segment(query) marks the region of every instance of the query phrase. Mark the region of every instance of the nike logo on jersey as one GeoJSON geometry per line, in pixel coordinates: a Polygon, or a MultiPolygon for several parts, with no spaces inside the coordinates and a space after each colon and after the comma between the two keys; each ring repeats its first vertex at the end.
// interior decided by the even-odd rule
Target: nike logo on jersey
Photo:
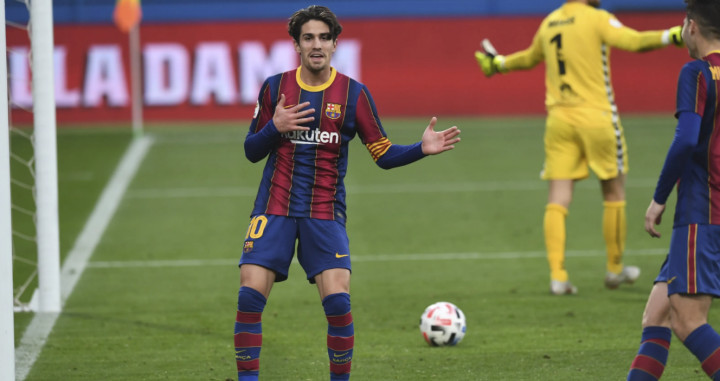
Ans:
{"type": "Polygon", "coordinates": [[[337,258],[341,258],[349,256],[349,254],[342,254],[336,253],[335,256],[337,258]]]}
{"type": "Polygon", "coordinates": [[[671,278],[667,281],[667,284],[671,284],[677,277],[678,276],[675,276],[671,278]]]}

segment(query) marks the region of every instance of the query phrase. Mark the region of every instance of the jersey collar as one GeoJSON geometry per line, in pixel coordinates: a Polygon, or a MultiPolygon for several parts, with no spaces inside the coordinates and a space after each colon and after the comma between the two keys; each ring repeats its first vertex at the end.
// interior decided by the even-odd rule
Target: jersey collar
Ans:
{"type": "Polygon", "coordinates": [[[333,82],[337,74],[336,68],[331,67],[331,73],[330,77],[327,82],[320,85],[314,86],[309,85],[303,82],[300,77],[301,67],[298,67],[296,71],[296,80],[298,84],[302,89],[307,91],[314,92],[322,91],[328,88],[333,82]]]}

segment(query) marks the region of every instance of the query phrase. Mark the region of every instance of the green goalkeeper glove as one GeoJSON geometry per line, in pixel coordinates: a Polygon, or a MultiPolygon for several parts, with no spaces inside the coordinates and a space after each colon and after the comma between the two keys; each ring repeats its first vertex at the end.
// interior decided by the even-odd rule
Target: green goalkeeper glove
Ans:
{"type": "Polygon", "coordinates": [[[497,52],[488,39],[483,39],[482,42],[483,51],[476,51],[475,56],[476,60],[486,77],[490,77],[495,74],[501,71],[501,65],[504,60],[504,56],[496,54],[497,52]]]}
{"type": "Polygon", "coordinates": [[[685,46],[682,37],[682,26],[675,26],[668,29],[668,35],[670,42],[679,47],[685,46]]]}

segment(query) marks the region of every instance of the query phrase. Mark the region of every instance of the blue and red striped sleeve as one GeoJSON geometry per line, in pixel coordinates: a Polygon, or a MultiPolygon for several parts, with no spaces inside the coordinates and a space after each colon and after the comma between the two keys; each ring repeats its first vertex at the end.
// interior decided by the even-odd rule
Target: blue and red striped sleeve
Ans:
{"type": "Polygon", "coordinates": [[[253,163],[257,162],[269,154],[278,141],[280,136],[272,120],[274,109],[270,88],[270,83],[267,79],[262,86],[259,94],[254,116],[244,143],[246,157],[253,163]]]}
{"type": "Polygon", "coordinates": [[[366,146],[376,164],[383,169],[389,169],[409,164],[424,157],[420,142],[409,145],[399,145],[391,143],[386,134],[380,122],[374,102],[367,88],[363,85],[357,103],[357,117],[358,132],[362,141],[366,146]]]}
{"type": "Polygon", "coordinates": [[[676,102],[676,116],[678,120],[675,135],[668,152],[655,191],[653,198],[658,204],[665,204],[674,186],[680,178],[684,168],[690,159],[699,139],[703,114],[707,97],[707,81],[698,61],[694,61],[684,66],[679,75],[676,102]]]}

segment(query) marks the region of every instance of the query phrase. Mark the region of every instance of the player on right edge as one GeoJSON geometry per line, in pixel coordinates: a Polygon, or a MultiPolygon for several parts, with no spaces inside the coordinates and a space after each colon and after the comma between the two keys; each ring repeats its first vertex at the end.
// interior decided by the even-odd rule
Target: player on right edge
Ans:
{"type": "Polygon", "coordinates": [[[577,289],[570,281],[564,265],[566,237],[566,218],[573,194],[574,183],[589,176],[589,166],[600,180],[603,199],[603,234],[607,247],[606,286],[612,290],[623,283],[632,283],[638,278],[640,271],[636,266],[623,266],[622,258],[625,244],[626,229],[625,204],[625,177],[628,170],[626,145],[610,79],[610,47],[637,52],[659,49],[671,44],[681,46],[680,25],[664,30],[638,32],[625,26],[613,15],[598,8],[601,0],[569,0],[544,19],[528,49],[505,56],[497,54],[487,39],[483,41],[484,51],[475,51],[475,58],[486,76],[518,70],[527,70],[544,61],[546,70],[546,106],[548,113],[545,134],[545,165],[540,177],[549,181],[549,194],[543,221],[545,242],[550,270],[550,292],[557,295],[577,293],[577,289]]]}
{"type": "Polygon", "coordinates": [[[720,86],[720,0],[685,0],[687,6],[682,35],[691,57],[695,59],[682,68],[678,79],[676,116],[678,120],[674,139],[669,150],[645,219],[645,230],[653,237],[661,237],[655,226],[660,223],[667,199],[673,188],[677,183],[677,201],[669,251],[649,296],[643,316],[641,344],[627,376],[628,381],[655,381],[661,377],[667,360],[672,331],[702,364],[702,368],[712,380],[720,380],[720,335],[706,322],[713,297],[720,297],[720,121],[718,90],[720,86]]]}

